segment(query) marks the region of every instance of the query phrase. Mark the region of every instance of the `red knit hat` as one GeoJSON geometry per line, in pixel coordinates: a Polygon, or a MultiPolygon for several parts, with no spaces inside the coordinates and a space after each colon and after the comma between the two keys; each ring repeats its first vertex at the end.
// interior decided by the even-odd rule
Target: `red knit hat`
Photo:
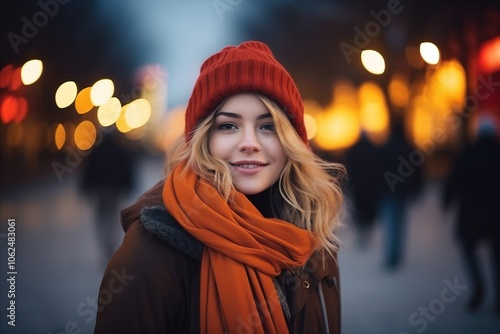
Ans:
{"type": "Polygon", "coordinates": [[[307,144],[307,136],[303,116],[304,110],[300,94],[292,78],[281,64],[277,62],[268,46],[261,42],[249,41],[236,46],[229,46],[224,48],[219,52],[211,56],[202,64],[199,77],[196,82],[186,110],[186,118],[185,135],[188,140],[193,130],[200,122],[217,108],[220,103],[226,98],[239,93],[248,92],[260,93],[274,100],[284,111],[301,139],[307,144]]]}

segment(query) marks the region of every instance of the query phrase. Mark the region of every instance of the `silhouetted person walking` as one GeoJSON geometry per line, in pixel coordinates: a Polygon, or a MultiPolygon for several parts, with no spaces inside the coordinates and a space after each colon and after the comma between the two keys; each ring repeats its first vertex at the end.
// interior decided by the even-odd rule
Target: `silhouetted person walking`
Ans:
{"type": "Polygon", "coordinates": [[[495,135],[496,128],[493,122],[488,119],[480,120],[477,140],[471,145],[464,149],[453,166],[445,185],[443,198],[445,207],[449,207],[454,198],[458,202],[458,213],[456,231],[463,261],[472,285],[472,294],[467,305],[470,312],[478,309],[486,297],[484,272],[481,268],[476,250],[481,242],[485,242],[492,253],[492,267],[494,275],[495,303],[495,311],[500,314],[500,207],[500,145],[495,135]]]}
{"type": "Polygon", "coordinates": [[[121,202],[124,198],[133,188],[135,175],[133,165],[134,158],[132,153],[119,143],[116,134],[106,134],[101,142],[94,147],[88,157],[85,164],[81,181],[81,190],[87,196],[94,208],[97,240],[101,249],[103,259],[103,263],[107,263],[117,247],[122,233],[120,229],[120,217],[119,217],[121,202]]]}
{"type": "Polygon", "coordinates": [[[346,154],[346,163],[349,176],[349,187],[352,205],[352,215],[357,232],[357,241],[359,246],[365,246],[372,230],[377,216],[380,202],[380,190],[382,174],[381,161],[379,149],[372,143],[363,131],[358,142],[349,149],[346,154]]]}
{"type": "Polygon", "coordinates": [[[382,170],[379,178],[383,181],[378,195],[381,199],[380,206],[380,214],[383,226],[384,254],[384,267],[387,269],[396,269],[401,265],[403,258],[408,204],[410,200],[418,195],[420,191],[423,178],[419,160],[417,164],[410,162],[413,149],[406,139],[402,121],[394,118],[393,121],[391,134],[387,142],[381,147],[379,157],[382,162],[382,170]]]}

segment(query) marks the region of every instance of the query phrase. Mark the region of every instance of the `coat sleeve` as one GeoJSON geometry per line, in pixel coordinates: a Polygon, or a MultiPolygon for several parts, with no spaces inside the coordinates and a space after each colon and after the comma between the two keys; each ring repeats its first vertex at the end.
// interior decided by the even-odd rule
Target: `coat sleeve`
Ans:
{"type": "Polygon", "coordinates": [[[112,257],[103,277],[98,296],[98,308],[96,324],[94,333],[172,333],[184,331],[183,324],[189,323],[189,319],[184,319],[186,315],[186,296],[189,295],[186,290],[186,282],[180,282],[184,274],[178,272],[175,262],[176,251],[145,230],[140,222],[136,221],[132,224],[127,232],[122,245],[112,257]]]}

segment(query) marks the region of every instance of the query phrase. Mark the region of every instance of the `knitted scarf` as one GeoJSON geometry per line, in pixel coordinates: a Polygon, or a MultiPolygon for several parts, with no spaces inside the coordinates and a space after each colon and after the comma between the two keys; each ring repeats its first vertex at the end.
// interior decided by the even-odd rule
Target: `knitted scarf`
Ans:
{"type": "Polygon", "coordinates": [[[229,205],[214,187],[203,181],[190,169],[183,173],[184,164],[180,164],[172,172],[166,180],[163,190],[163,200],[167,209],[185,230],[205,245],[202,257],[200,277],[200,333],[234,333],[241,332],[266,333],[287,333],[288,328],[272,278],[279,275],[283,269],[303,266],[314,250],[314,241],[308,232],[282,220],[264,217],[242,193],[235,191],[233,201],[229,205]]]}

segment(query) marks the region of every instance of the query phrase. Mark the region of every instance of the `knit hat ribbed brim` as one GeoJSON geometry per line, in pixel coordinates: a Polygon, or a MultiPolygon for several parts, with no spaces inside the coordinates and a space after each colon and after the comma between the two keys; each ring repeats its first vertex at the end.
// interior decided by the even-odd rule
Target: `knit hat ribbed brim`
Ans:
{"type": "Polygon", "coordinates": [[[262,94],[272,99],[281,107],[288,117],[300,138],[307,144],[307,136],[304,121],[304,109],[300,94],[291,76],[275,58],[267,45],[261,42],[249,41],[236,46],[228,46],[205,60],[201,67],[200,74],[196,82],[186,110],[186,122],[185,133],[187,140],[199,123],[216,109],[224,99],[236,94],[246,92],[253,92],[262,94]]]}

